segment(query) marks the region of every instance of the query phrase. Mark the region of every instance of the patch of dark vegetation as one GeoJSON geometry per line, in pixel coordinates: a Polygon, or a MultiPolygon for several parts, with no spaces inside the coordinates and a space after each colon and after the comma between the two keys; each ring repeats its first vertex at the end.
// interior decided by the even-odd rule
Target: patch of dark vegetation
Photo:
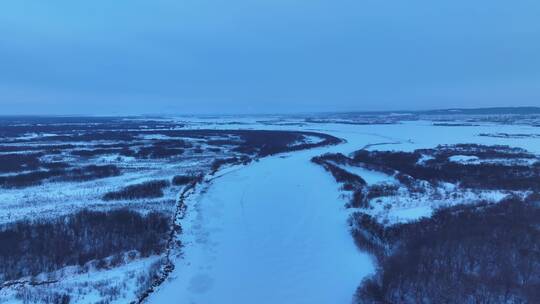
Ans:
{"type": "Polygon", "coordinates": [[[304,121],[310,123],[325,124],[334,124],[357,125],[385,125],[396,124],[397,120],[389,117],[381,118],[371,117],[363,116],[365,117],[348,120],[338,119],[326,119],[308,118],[304,121]]]}
{"type": "Polygon", "coordinates": [[[39,158],[43,155],[39,153],[25,154],[14,153],[12,154],[6,154],[0,155],[0,172],[4,173],[13,172],[17,172],[29,170],[34,170],[38,169],[41,163],[39,158]]]}
{"type": "Polygon", "coordinates": [[[39,151],[48,152],[52,151],[72,149],[76,147],[73,145],[67,144],[63,144],[65,145],[8,145],[0,146],[0,152],[12,152],[35,151],[39,151]]]}
{"type": "MultiPolygon", "coordinates": [[[[0,126],[0,136],[2,134],[15,137],[30,133],[40,134],[46,132],[51,132],[56,135],[44,135],[29,139],[21,139],[13,138],[10,142],[47,142],[51,141],[60,142],[88,142],[111,141],[121,142],[116,144],[123,144],[141,141],[141,136],[148,135],[161,135],[175,138],[171,140],[159,140],[153,145],[154,149],[165,148],[153,153],[149,150],[142,153],[140,157],[155,158],[166,157],[181,154],[181,149],[189,148],[192,144],[176,138],[187,138],[208,139],[211,145],[228,146],[236,146],[236,151],[245,154],[254,154],[260,157],[286,152],[339,143],[339,139],[329,135],[314,132],[247,130],[165,130],[155,126],[156,130],[129,130],[117,122],[110,125],[105,123],[101,124],[102,130],[89,128],[82,123],[79,128],[71,129],[67,126],[55,126],[45,127],[33,125],[21,126],[0,126]],[[313,136],[321,138],[321,142],[311,143],[303,142],[304,136],[313,136]],[[74,135],[76,129],[81,130],[74,135]],[[112,130],[117,125],[118,129],[112,130]]],[[[99,145],[108,145],[103,142],[99,145]]]]}
{"type": "MultiPolygon", "coordinates": [[[[328,153],[317,157],[314,159],[318,159],[318,162],[327,162],[344,165],[360,167],[369,170],[374,171],[378,171],[384,173],[388,175],[392,175],[396,174],[396,171],[386,166],[378,164],[374,164],[361,162],[353,158],[348,157],[340,153],[328,153]]],[[[365,151],[363,149],[355,153],[359,153],[361,151],[365,151]]],[[[395,152],[398,154],[401,152],[395,152]]],[[[372,145],[366,145],[369,146],[374,146],[372,145]]]]}
{"type": "Polygon", "coordinates": [[[7,224],[0,226],[0,267],[0,281],[12,280],[27,276],[33,276],[43,272],[50,272],[71,265],[78,265],[82,266],[89,261],[103,259],[107,257],[129,251],[136,250],[144,257],[161,253],[165,250],[167,237],[170,227],[170,218],[160,213],[150,213],[144,216],[136,212],[127,210],[119,210],[104,212],[100,212],[84,210],[75,214],[52,220],[23,221],[7,224]]]}
{"type": "Polygon", "coordinates": [[[142,125],[137,121],[128,121],[120,117],[48,117],[26,116],[0,117],[0,137],[16,137],[28,134],[57,133],[70,133],[78,131],[115,128],[113,129],[131,129],[138,128],[142,125]]]}
{"type": "Polygon", "coordinates": [[[99,149],[128,149],[132,147],[137,144],[138,144],[138,142],[132,143],[127,143],[121,142],[119,143],[109,143],[103,144],[97,143],[99,144],[94,144],[93,147],[99,149]]]}
{"type": "Polygon", "coordinates": [[[315,132],[285,131],[261,130],[202,130],[180,130],[158,131],[153,131],[146,133],[139,132],[139,134],[147,134],[162,135],[172,137],[203,139],[214,138],[209,140],[215,144],[236,145],[234,151],[246,154],[254,155],[261,157],[289,151],[294,151],[311,148],[340,143],[341,140],[330,135],[315,132]],[[302,143],[306,136],[311,136],[321,138],[321,141],[316,143],[302,143]],[[216,139],[220,137],[224,139],[216,139]],[[234,141],[231,137],[235,138],[234,141]]]}
{"type": "Polygon", "coordinates": [[[30,141],[34,142],[43,142],[47,141],[66,142],[83,142],[106,141],[117,141],[130,142],[136,140],[135,136],[130,132],[104,131],[106,132],[89,132],[81,134],[73,134],[67,133],[63,135],[48,135],[40,137],[35,138],[30,141]]]}
{"type": "Polygon", "coordinates": [[[480,202],[473,205],[463,205],[439,210],[430,218],[423,218],[416,222],[385,226],[367,214],[358,212],[353,214],[349,221],[355,241],[360,248],[374,254],[378,263],[377,273],[362,283],[357,292],[355,302],[361,303],[540,303],[540,230],[537,222],[540,217],[540,168],[536,156],[522,149],[503,146],[486,146],[471,144],[437,146],[433,149],[425,149],[408,152],[359,150],[350,157],[339,154],[329,154],[312,159],[330,172],[345,190],[353,191],[350,206],[366,208],[370,200],[380,197],[397,195],[399,187],[392,184],[379,184],[368,186],[357,183],[354,188],[354,178],[342,173],[339,165],[358,166],[391,174],[412,192],[421,193],[426,191],[426,181],[433,183],[452,182],[463,188],[506,190],[533,190],[533,194],[524,200],[516,196],[495,204],[480,202]],[[457,155],[466,157],[450,158],[457,155]]]}
{"type": "Polygon", "coordinates": [[[3,188],[22,188],[39,185],[45,180],[54,177],[62,175],[64,171],[62,170],[50,170],[46,171],[36,171],[28,173],[23,173],[14,175],[4,176],[0,176],[0,186],[3,188]]]}
{"type": "Polygon", "coordinates": [[[335,180],[342,185],[342,190],[352,192],[352,197],[347,207],[360,208],[367,207],[368,203],[368,187],[367,183],[363,178],[348,171],[336,165],[336,163],[343,164],[351,164],[351,161],[345,156],[341,154],[324,154],[324,155],[312,158],[312,162],[321,166],[334,177],[335,180]]]}
{"type": "Polygon", "coordinates": [[[46,304],[71,304],[71,297],[69,294],[50,291],[40,290],[35,290],[35,286],[29,287],[18,289],[15,297],[23,303],[46,304]]]}
{"type": "Polygon", "coordinates": [[[191,143],[187,141],[178,139],[172,139],[170,140],[159,140],[153,143],[153,146],[158,147],[162,147],[170,149],[173,148],[182,148],[184,149],[193,147],[191,143]]]}
{"type": "Polygon", "coordinates": [[[397,195],[399,188],[399,186],[395,184],[376,184],[368,187],[367,190],[366,199],[369,200],[380,197],[391,196],[397,195]]]}
{"type": "Polygon", "coordinates": [[[0,117],[0,137],[7,138],[14,142],[42,141],[46,137],[48,138],[44,140],[59,140],[80,139],[105,140],[106,136],[99,136],[95,138],[88,137],[89,134],[97,134],[101,133],[107,135],[106,132],[117,132],[122,133],[151,132],[147,130],[168,130],[175,128],[184,127],[180,123],[172,121],[155,120],[151,118],[142,119],[131,119],[128,117],[56,117],[25,117],[21,116],[16,118],[12,117],[0,117]],[[72,137],[73,134],[77,134],[77,137],[72,137]]]}
{"type": "MultiPolygon", "coordinates": [[[[79,182],[121,175],[121,170],[114,165],[105,165],[101,166],[93,165],[67,170],[54,168],[46,171],[43,170],[6,176],[0,176],[0,187],[7,188],[22,188],[39,185],[46,180],[57,181],[72,181],[79,182]]],[[[59,163],[59,166],[63,166],[63,163],[59,163]]]]}
{"type": "Polygon", "coordinates": [[[539,138],[540,136],[540,134],[528,134],[512,133],[514,134],[506,133],[481,133],[477,136],[485,137],[504,138],[539,138]]]}
{"type": "Polygon", "coordinates": [[[181,186],[196,183],[201,182],[203,178],[203,175],[201,174],[190,173],[190,174],[181,175],[177,175],[173,177],[172,182],[173,185],[177,186],[181,186]]]}
{"type": "Polygon", "coordinates": [[[41,167],[46,169],[53,170],[57,170],[66,169],[70,167],[71,166],[69,163],[63,162],[49,162],[47,163],[41,163],[41,167]]]}
{"type": "Polygon", "coordinates": [[[103,155],[121,154],[124,153],[125,149],[123,148],[103,148],[99,149],[88,149],[72,150],[70,154],[83,157],[93,157],[103,155]]]}
{"type": "Polygon", "coordinates": [[[164,196],[163,189],[169,186],[169,182],[165,180],[159,180],[155,181],[151,181],[133,185],[128,186],[120,190],[106,193],[103,197],[103,200],[107,201],[116,200],[131,200],[147,198],[159,198],[164,196]]]}
{"type": "Polygon", "coordinates": [[[354,190],[363,187],[367,185],[366,181],[359,176],[351,173],[328,161],[326,157],[335,158],[335,156],[331,156],[328,154],[321,156],[312,158],[312,162],[313,162],[321,166],[333,176],[338,183],[342,183],[345,190],[354,190]]]}
{"type": "Polygon", "coordinates": [[[116,176],[119,176],[121,173],[120,169],[114,165],[90,165],[79,168],[76,168],[69,170],[64,171],[59,180],[64,181],[74,181],[78,182],[99,179],[116,176]]]}
{"type": "Polygon", "coordinates": [[[312,148],[341,143],[342,141],[339,139],[330,135],[312,132],[290,132],[278,131],[237,131],[245,143],[235,150],[247,154],[255,154],[260,157],[263,157],[289,151],[295,151],[312,148]],[[306,136],[313,136],[323,139],[319,142],[315,143],[302,143],[306,136]]]}
{"type": "Polygon", "coordinates": [[[226,158],[216,159],[212,162],[211,167],[211,169],[213,173],[217,172],[220,168],[226,165],[242,164],[246,164],[250,162],[250,158],[248,157],[232,157],[230,158],[226,158]]]}
{"type": "Polygon", "coordinates": [[[181,155],[186,151],[182,148],[170,148],[166,146],[156,145],[151,146],[142,147],[137,151],[135,155],[137,158],[150,159],[160,159],[172,157],[181,155]]]}
{"type": "Polygon", "coordinates": [[[375,168],[383,170],[395,170],[407,173],[409,169],[415,167],[422,156],[422,154],[418,152],[408,153],[410,152],[392,151],[373,151],[361,150],[354,153],[353,161],[356,163],[368,164],[375,168]]]}
{"type": "Polygon", "coordinates": [[[221,139],[219,140],[210,140],[206,142],[208,145],[221,146],[227,146],[225,145],[234,146],[241,145],[242,143],[242,141],[241,140],[229,139],[221,139]]]}
{"type": "Polygon", "coordinates": [[[356,243],[364,250],[371,252],[377,259],[379,267],[375,275],[365,280],[357,291],[356,303],[540,303],[540,230],[538,224],[540,209],[537,202],[523,201],[514,198],[492,205],[482,203],[477,205],[460,206],[439,210],[430,218],[425,218],[417,222],[384,227],[368,215],[356,212],[349,220],[356,243]]]}
{"type": "Polygon", "coordinates": [[[467,155],[473,155],[481,159],[533,159],[537,157],[524,149],[502,145],[496,145],[490,146],[475,144],[458,144],[454,145],[440,145],[433,149],[424,149],[416,150],[416,152],[422,153],[433,156],[437,159],[445,159],[451,156],[462,154],[467,155]]]}
{"type": "Polygon", "coordinates": [[[366,190],[366,187],[361,187],[361,188],[350,190],[353,191],[351,200],[347,206],[347,207],[358,208],[367,208],[368,206],[368,194],[366,190]]]}
{"type": "Polygon", "coordinates": [[[433,126],[453,127],[470,127],[479,126],[478,124],[468,123],[444,123],[440,122],[442,123],[433,123],[433,126]]]}
{"type": "Polygon", "coordinates": [[[362,150],[355,152],[352,162],[366,164],[381,171],[398,171],[396,178],[406,185],[410,184],[417,180],[424,180],[433,183],[447,182],[456,183],[465,188],[503,190],[540,190],[540,164],[526,165],[520,164],[515,160],[536,160],[536,156],[522,149],[503,146],[486,146],[471,144],[448,146],[439,146],[434,149],[424,149],[411,152],[381,151],[372,151],[362,150]],[[490,162],[468,163],[452,161],[448,158],[458,155],[474,156],[481,161],[501,159],[505,162],[490,162]],[[431,157],[423,162],[419,160],[424,156],[431,157]]]}
{"type": "MultiPolygon", "coordinates": [[[[258,130],[177,130],[178,125],[165,122],[161,125],[152,121],[133,121],[117,118],[98,120],[80,118],[81,122],[75,123],[75,118],[68,123],[64,123],[59,120],[50,120],[44,119],[45,123],[30,123],[35,120],[31,118],[21,118],[17,125],[10,125],[16,121],[0,121],[0,136],[4,135],[11,145],[5,145],[0,148],[16,151],[41,151],[47,154],[59,154],[63,152],[67,152],[75,156],[88,158],[101,155],[116,154],[144,159],[162,159],[182,155],[187,148],[192,148],[192,143],[185,139],[201,139],[211,146],[208,150],[220,153],[226,150],[256,157],[262,157],[279,153],[299,150],[340,143],[340,139],[329,135],[313,132],[258,130]],[[90,148],[82,149],[78,148],[71,142],[80,142],[91,143],[90,148]],[[320,138],[320,142],[311,142],[306,138],[320,138]],[[45,146],[43,143],[53,142],[58,144],[45,146]],[[166,136],[168,139],[159,139],[159,136],[166,136]],[[25,119],[30,119],[25,123],[21,123],[25,119]],[[174,125],[175,129],[170,128],[174,125]]],[[[42,121],[40,118],[34,121],[42,121]]]]}

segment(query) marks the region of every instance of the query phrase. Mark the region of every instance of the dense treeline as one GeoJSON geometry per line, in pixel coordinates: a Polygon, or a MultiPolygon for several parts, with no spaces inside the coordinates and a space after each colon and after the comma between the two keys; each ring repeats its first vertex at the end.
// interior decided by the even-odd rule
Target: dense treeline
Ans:
{"type": "Polygon", "coordinates": [[[395,184],[376,184],[368,187],[366,197],[367,195],[367,200],[380,197],[397,195],[399,188],[399,186],[395,184]]]}
{"type": "Polygon", "coordinates": [[[137,139],[134,132],[114,131],[90,131],[85,133],[79,134],[68,133],[59,135],[51,135],[35,138],[31,141],[40,142],[48,142],[52,141],[61,142],[81,142],[104,141],[119,141],[130,142],[137,139]]]}
{"type": "MultiPolygon", "coordinates": [[[[124,117],[40,117],[21,116],[17,117],[2,117],[0,121],[0,137],[13,138],[24,136],[27,134],[68,134],[84,132],[93,133],[113,130],[117,131],[126,132],[137,130],[144,131],[148,129],[164,129],[168,130],[172,127],[182,127],[183,125],[177,122],[168,122],[161,120],[155,120],[149,119],[141,120],[137,119],[131,120],[124,117]]],[[[20,139],[21,142],[26,139],[20,139]]]]}
{"type": "Polygon", "coordinates": [[[14,152],[35,151],[39,151],[48,152],[61,150],[74,149],[75,147],[74,145],[68,144],[65,144],[61,145],[8,145],[4,145],[0,146],[0,152],[14,152]]]}
{"type": "Polygon", "coordinates": [[[247,157],[231,157],[229,158],[219,158],[214,160],[211,165],[211,169],[214,173],[219,170],[219,169],[225,165],[240,164],[242,163],[245,164],[249,163],[250,159],[247,157]]]}
{"type": "Polygon", "coordinates": [[[351,191],[352,195],[349,206],[354,208],[367,207],[367,195],[368,189],[367,182],[361,177],[345,170],[335,164],[336,163],[346,163],[342,154],[326,154],[324,155],[312,158],[311,161],[323,167],[326,171],[330,173],[338,183],[342,184],[342,189],[346,191],[351,191]]]}
{"type": "Polygon", "coordinates": [[[334,176],[338,182],[343,183],[343,190],[354,191],[350,206],[357,207],[365,207],[370,199],[383,196],[393,195],[397,194],[397,187],[388,185],[384,186],[375,185],[367,187],[364,183],[358,182],[358,178],[335,164],[340,164],[352,166],[360,166],[369,170],[376,170],[395,177],[402,185],[407,187],[410,191],[420,193],[426,191],[422,181],[427,181],[433,184],[444,182],[456,184],[463,188],[478,189],[503,190],[540,191],[540,162],[536,162],[536,156],[522,149],[505,146],[487,146],[472,144],[461,144],[439,146],[433,149],[422,149],[411,152],[393,151],[376,151],[360,150],[354,153],[352,158],[339,154],[327,154],[314,158],[312,161],[322,166],[334,176]],[[472,163],[453,161],[449,158],[457,155],[475,156],[478,161],[472,163]],[[533,163],[528,166],[527,162],[533,163]]]}
{"type": "Polygon", "coordinates": [[[121,175],[120,169],[114,165],[104,165],[100,166],[96,165],[92,165],[66,170],[65,168],[70,165],[63,163],[50,163],[58,165],[52,165],[51,170],[41,170],[32,172],[6,176],[0,176],[0,187],[7,188],[21,188],[38,185],[42,184],[45,180],[56,181],[71,181],[80,182],[121,175]]]}
{"type": "Polygon", "coordinates": [[[256,133],[244,133],[241,137],[245,140],[245,144],[241,146],[242,148],[247,147],[256,147],[258,156],[263,157],[289,151],[295,151],[330,145],[340,144],[341,140],[330,135],[320,133],[308,132],[291,132],[267,131],[256,131],[256,133]],[[297,143],[303,141],[304,136],[313,136],[323,139],[319,142],[315,143],[297,143]]]}
{"type": "Polygon", "coordinates": [[[6,154],[0,155],[0,173],[16,172],[20,171],[29,170],[35,170],[39,168],[41,164],[39,158],[42,154],[38,153],[26,154],[13,153],[15,154],[6,154]]]}
{"type": "Polygon", "coordinates": [[[76,149],[69,152],[73,155],[84,157],[93,157],[103,155],[119,154],[121,155],[126,154],[127,149],[123,148],[100,148],[96,149],[76,149]]]}
{"type": "Polygon", "coordinates": [[[326,157],[330,155],[325,155],[321,156],[312,158],[312,162],[313,162],[323,167],[326,171],[330,172],[337,182],[342,183],[345,190],[353,190],[367,185],[365,180],[359,176],[351,173],[328,161],[326,157]]]}
{"type": "Polygon", "coordinates": [[[120,190],[106,193],[103,197],[103,200],[107,201],[114,200],[130,200],[146,198],[159,198],[164,196],[163,189],[169,186],[169,182],[165,180],[159,180],[155,181],[150,181],[138,184],[128,186],[120,190]]]}
{"type": "Polygon", "coordinates": [[[20,153],[4,154],[0,154],[0,173],[14,173],[24,171],[33,171],[37,170],[41,168],[48,169],[64,169],[70,166],[70,165],[64,162],[44,162],[40,160],[40,157],[44,156],[44,153],[20,153]]]}
{"type": "Polygon", "coordinates": [[[458,154],[474,155],[481,159],[516,159],[520,158],[531,159],[535,159],[536,156],[521,148],[502,145],[495,145],[465,144],[457,144],[453,145],[440,145],[433,149],[420,149],[415,151],[415,152],[434,156],[440,160],[443,160],[451,156],[458,154]]]}
{"type": "Polygon", "coordinates": [[[61,162],[56,162],[42,163],[41,166],[42,168],[51,170],[66,169],[72,166],[68,163],[59,161],[61,162]]]}
{"type": "Polygon", "coordinates": [[[47,171],[36,171],[28,173],[23,173],[14,175],[6,176],[0,176],[0,186],[4,188],[22,188],[32,186],[39,185],[45,180],[56,176],[60,176],[63,172],[62,170],[49,170],[47,171]]]}
{"type": "Polygon", "coordinates": [[[0,280],[11,280],[31,275],[36,275],[42,272],[49,272],[70,265],[83,265],[88,261],[101,259],[128,251],[136,250],[143,256],[147,256],[160,253],[165,249],[167,233],[170,227],[170,218],[160,213],[150,213],[144,216],[136,212],[127,210],[119,210],[104,212],[99,212],[84,210],[75,214],[48,221],[42,220],[34,222],[22,221],[0,226],[0,280]]]}
{"type": "Polygon", "coordinates": [[[202,181],[204,175],[200,174],[190,173],[192,174],[178,175],[174,176],[172,180],[172,184],[176,186],[180,186],[194,183],[202,181]]]}
{"type": "Polygon", "coordinates": [[[72,303],[72,299],[70,295],[66,293],[60,293],[52,291],[40,289],[32,287],[33,288],[23,288],[17,291],[16,298],[24,304],[68,304],[72,303]]]}
{"type": "Polygon", "coordinates": [[[361,150],[354,153],[353,162],[367,164],[376,167],[382,171],[389,171],[394,170],[400,172],[396,177],[406,185],[410,185],[411,181],[408,176],[416,180],[424,180],[434,183],[443,182],[456,183],[466,188],[502,190],[540,190],[540,163],[535,162],[531,165],[525,165],[511,162],[517,159],[529,159],[534,161],[536,157],[522,149],[512,148],[505,146],[485,146],[469,144],[468,145],[440,146],[434,149],[424,149],[411,152],[387,151],[373,151],[361,150]],[[476,163],[465,163],[450,161],[449,156],[460,155],[474,156],[481,160],[503,159],[507,162],[497,163],[484,162],[476,163]],[[424,154],[432,157],[424,162],[419,161],[424,154]]]}
{"type": "Polygon", "coordinates": [[[133,155],[138,158],[149,159],[160,159],[172,157],[176,156],[181,155],[186,151],[182,148],[173,148],[165,146],[157,145],[142,147],[133,155]]]}
{"type": "Polygon", "coordinates": [[[248,130],[181,130],[129,131],[125,130],[117,131],[108,130],[90,131],[74,134],[64,129],[65,133],[32,138],[27,140],[15,140],[15,142],[29,142],[33,145],[3,146],[6,151],[39,151],[39,153],[23,154],[0,155],[6,159],[0,162],[0,172],[13,172],[25,170],[37,170],[40,166],[40,157],[65,152],[75,156],[87,158],[105,155],[118,155],[143,159],[164,159],[183,155],[187,149],[192,148],[194,153],[202,153],[201,148],[194,148],[192,143],[184,139],[208,139],[206,143],[211,146],[206,150],[218,153],[225,147],[235,152],[252,156],[262,157],[288,151],[292,151],[339,143],[339,139],[329,135],[311,132],[248,130]],[[72,144],[36,145],[43,142],[95,142],[94,144],[82,149],[72,144]],[[309,136],[319,138],[319,142],[312,143],[304,140],[309,136]],[[145,136],[157,136],[157,139],[145,139],[145,136]],[[170,138],[159,139],[159,136],[165,136],[170,138]],[[114,143],[98,143],[102,141],[108,141],[114,143]]]}
{"type": "MultiPolygon", "coordinates": [[[[357,291],[355,302],[361,303],[540,303],[540,205],[540,195],[537,191],[525,200],[515,197],[496,204],[480,203],[473,205],[463,205],[439,210],[430,218],[424,218],[416,222],[386,226],[367,214],[359,212],[351,215],[350,224],[354,238],[359,247],[373,254],[377,258],[378,270],[374,275],[363,282],[357,291]]],[[[466,188],[506,190],[540,190],[540,168],[535,156],[522,149],[499,146],[487,146],[464,144],[417,150],[412,152],[359,150],[350,157],[339,154],[328,154],[312,159],[329,171],[345,190],[352,191],[351,207],[366,207],[369,200],[379,197],[397,195],[400,186],[391,184],[364,185],[356,180],[355,175],[343,170],[339,165],[358,166],[391,174],[404,186],[416,193],[425,191],[427,181],[432,183],[451,182],[466,188]],[[475,156],[471,162],[450,159],[456,155],[475,156]]]]}
{"type": "MultiPolygon", "coordinates": [[[[111,126],[104,122],[102,130],[92,130],[81,124],[80,128],[83,132],[74,134],[72,129],[56,126],[43,127],[39,126],[18,127],[14,126],[0,126],[0,135],[11,136],[20,136],[23,130],[27,133],[57,130],[56,134],[26,139],[12,139],[11,142],[60,142],[86,142],[115,141],[123,143],[142,143],[142,136],[150,135],[171,137],[175,139],[165,140],[160,140],[153,144],[146,157],[153,158],[151,150],[157,150],[155,158],[160,158],[161,154],[177,155],[182,153],[181,149],[190,147],[189,143],[180,144],[181,138],[204,139],[209,139],[211,144],[232,146],[236,146],[235,151],[245,154],[255,154],[262,157],[279,153],[304,149],[339,143],[340,139],[329,135],[313,132],[287,131],[259,130],[173,130],[163,129],[167,126],[155,126],[156,130],[126,130],[125,125],[109,122],[111,126]],[[319,137],[322,141],[315,143],[302,143],[305,136],[319,137]],[[115,126],[120,128],[114,131],[115,126]]],[[[81,151],[75,153],[90,154],[109,153],[110,151],[81,151]]],[[[136,124],[136,128],[141,127],[136,124]]],[[[144,153],[140,156],[145,157],[144,153]]]]}
{"type": "Polygon", "coordinates": [[[64,174],[61,175],[59,179],[63,181],[87,181],[97,179],[105,178],[120,175],[121,171],[117,166],[113,165],[90,165],[79,168],[76,168],[64,171],[64,174]]]}
{"type": "Polygon", "coordinates": [[[516,199],[511,199],[494,205],[482,204],[471,206],[460,206],[437,211],[431,218],[412,223],[384,227],[366,214],[356,213],[351,217],[350,222],[355,240],[360,247],[371,252],[377,257],[379,268],[374,276],[364,281],[357,292],[357,303],[540,303],[540,231],[538,224],[540,217],[540,209],[536,202],[526,202],[516,199]]]}

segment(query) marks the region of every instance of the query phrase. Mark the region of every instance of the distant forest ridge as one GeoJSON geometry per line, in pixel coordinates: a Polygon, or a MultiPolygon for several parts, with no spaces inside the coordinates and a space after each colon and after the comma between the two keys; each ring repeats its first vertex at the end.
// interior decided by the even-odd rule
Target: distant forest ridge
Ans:
{"type": "Polygon", "coordinates": [[[513,115],[525,115],[540,114],[540,107],[487,107],[485,108],[455,108],[434,110],[414,111],[406,111],[402,110],[396,111],[361,111],[343,112],[342,114],[373,115],[409,114],[412,115],[502,115],[506,114],[513,115]]]}
{"type": "Polygon", "coordinates": [[[270,115],[289,116],[297,118],[306,116],[311,117],[336,116],[377,116],[400,115],[422,115],[426,116],[449,115],[540,115],[540,107],[532,106],[520,106],[518,107],[495,107],[473,108],[454,108],[430,110],[421,110],[357,111],[319,112],[310,112],[291,114],[270,113],[250,114],[226,114],[222,115],[210,114],[184,114],[180,113],[158,114],[146,114],[117,116],[83,115],[4,115],[0,114],[0,124],[20,122],[29,123],[80,123],[80,121],[98,123],[105,123],[130,119],[138,119],[142,118],[149,119],[160,119],[173,117],[194,117],[217,118],[249,117],[270,115]]]}

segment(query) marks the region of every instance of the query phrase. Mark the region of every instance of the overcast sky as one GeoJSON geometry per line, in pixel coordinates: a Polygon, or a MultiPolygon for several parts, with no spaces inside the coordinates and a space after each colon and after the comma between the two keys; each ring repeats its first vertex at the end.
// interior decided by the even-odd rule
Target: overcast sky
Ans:
{"type": "Polygon", "coordinates": [[[84,1],[62,0],[48,1],[4,0],[0,5],[0,114],[27,114],[252,113],[415,109],[525,105],[540,106],[540,0],[460,0],[444,1],[422,0],[167,0],[100,0],[84,1]]]}

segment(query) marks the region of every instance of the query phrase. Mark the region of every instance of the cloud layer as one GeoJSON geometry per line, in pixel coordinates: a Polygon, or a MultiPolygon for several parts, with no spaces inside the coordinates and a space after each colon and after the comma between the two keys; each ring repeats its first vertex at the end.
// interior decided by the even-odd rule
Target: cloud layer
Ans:
{"type": "Polygon", "coordinates": [[[85,2],[61,0],[50,3],[39,1],[11,0],[0,4],[0,104],[5,114],[34,114],[241,113],[408,109],[420,109],[467,106],[540,105],[540,2],[531,0],[509,2],[501,0],[455,1],[442,3],[425,0],[398,1],[306,0],[215,1],[201,0],[112,1],[98,0],[85,2]]]}

